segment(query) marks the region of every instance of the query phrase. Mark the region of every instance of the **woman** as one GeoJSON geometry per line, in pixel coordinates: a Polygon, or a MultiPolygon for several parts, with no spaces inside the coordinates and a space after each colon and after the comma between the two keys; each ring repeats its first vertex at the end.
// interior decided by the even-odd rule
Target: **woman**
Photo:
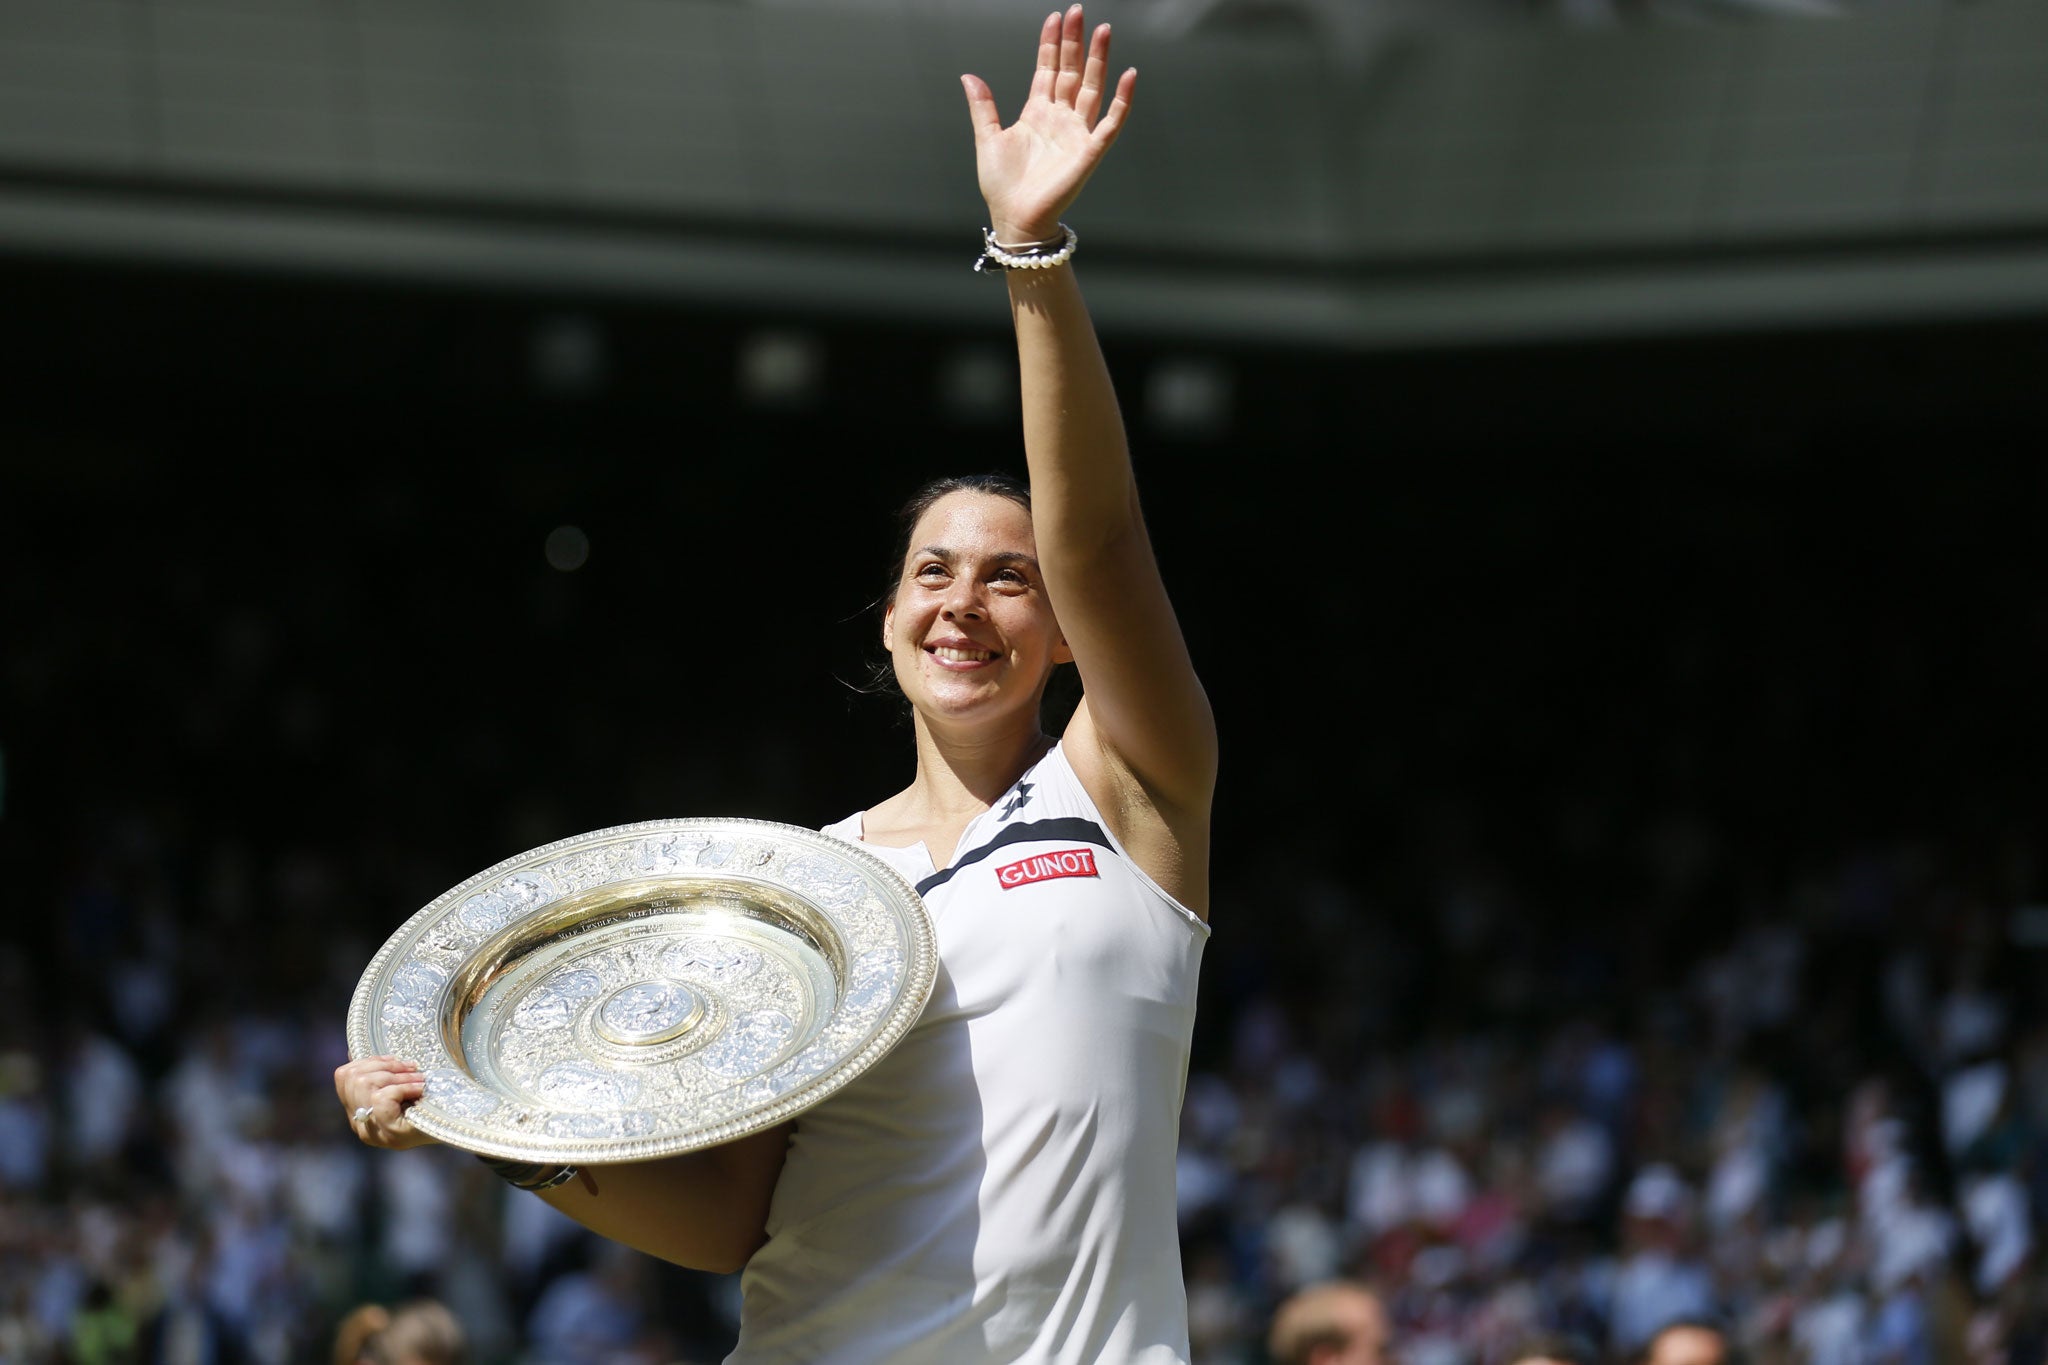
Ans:
{"type": "MultiPolygon", "coordinates": [[[[691,1156],[588,1172],[584,1183],[531,1179],[550,1203],[602,1234],[682,1264],[723,1271],[746,1267],[739,1361],[1185,1361],[1188,1348],[1173,1203],[1175,1140],[1206,914],[1209,813],[1217,760],[1214,724],[1148,545],[1115,396],[1070,266],[1062,217],[1119,132],[1134,93],[1134,70],[1107,88],[1108,26],[1088,37],[1078,4],[1045,20],[1028,103],[1006,130],[984,81],[963,77],[990,223],[988,263],[1018,265],[1007,277],[1020,360],[1029,492],[999,480],[948,481],[915,501],[881,637],[914,718],[917,772],[907,788],[830,829],[887,859],[918,883],[937,924],[942,968],[932,1001],[904,1042],[852,1084],[791,1124],[691,1156]],[[1040,701],[1054,668],[1076,662],[1086,693],[1057,744],[1039,729],[1040,701]]],[[[340,1069],[336,1086],[365,1142],[397,1148],[424,1140],[403,1118],[425,1081],[396,1058],[365,1058],[340,1069]]]]}

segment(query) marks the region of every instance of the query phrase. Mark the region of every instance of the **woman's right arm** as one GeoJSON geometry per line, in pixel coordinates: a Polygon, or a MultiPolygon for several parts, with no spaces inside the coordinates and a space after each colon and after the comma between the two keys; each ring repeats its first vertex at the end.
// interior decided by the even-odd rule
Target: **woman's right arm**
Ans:
{"type": "MultiPolygon", "coordinates": [[[[585,1168],[589,1183],[574,1180],[538,1196],[598,1234],[647,1254],[691,1268],[726,1274],[741,1268],[764,1241],[769,1206],[783,1163],[793,1122],[701,1151],[655,1161],[585,1168]]],[[[365,1056],[336,1068],[335,1085],[353,1130],[367,1145],[394,1150],[424,1145],[436,1140],[412,1126],[406,1110],[425,1092],[425,1078],[412,1063],[392,1056],[365,1056]]]]}

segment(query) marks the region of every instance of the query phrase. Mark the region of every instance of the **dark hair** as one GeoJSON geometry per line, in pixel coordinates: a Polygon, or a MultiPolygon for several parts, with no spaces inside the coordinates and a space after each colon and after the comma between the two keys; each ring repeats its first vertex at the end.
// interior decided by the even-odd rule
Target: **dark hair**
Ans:
{"type": "MultiPolygon", "coordinates": [[[[893,602],[918,523],[935,504],[949,495],[965,492],[1008,499],[1030,513],[1032,506],[1029,484],[1008,474],[994,472],[944,477],[928,482],[913,493],[897,510],[893,558],[888,564],[881,591],[869,606],[879,616],[893,602]]],[[[1057,718],[1062,725],[1079,698],[1079,686],[1063,685],[1071,669],[1056,669],[1041,710],[1042,722],[1057,718]]],[[[900,698],[891,657],[886,652],[871,659],[863,681],[854,690],[864,694],[900,698]]]]}

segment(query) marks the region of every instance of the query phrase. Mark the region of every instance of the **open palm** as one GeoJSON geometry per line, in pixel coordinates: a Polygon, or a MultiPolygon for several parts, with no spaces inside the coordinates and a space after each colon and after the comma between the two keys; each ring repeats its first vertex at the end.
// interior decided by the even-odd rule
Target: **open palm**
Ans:
{"type": "Polygon", "coordinates": [[[975,133],[978,179],[998,242],[1014,244],[1047,241],[1057,235],[1059,222],[1119,133],[1131,102],[1136,70],[1125,70],[1104,110],[1104,84],[1110,40],[1110,27],[1104,23],[1087,41],[1082,5],[1075,4],[1063,14],[1050,14],[1042,26],[1035,73],[1024,108],[1013,125],[1004,129],[989,86],[979,76],[962,76],[975,133]]]}

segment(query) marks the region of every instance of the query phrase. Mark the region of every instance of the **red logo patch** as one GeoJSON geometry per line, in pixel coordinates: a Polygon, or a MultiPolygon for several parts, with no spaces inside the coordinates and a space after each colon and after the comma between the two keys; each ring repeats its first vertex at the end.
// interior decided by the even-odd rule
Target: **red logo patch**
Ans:
{"type": "Polygon", "coordinates": [[[1003,889],[1011,889],[1050,879],[1081,876],[1092,877],[1099,876],[1092,849],[1077,848],[1036,855],[996,869],[995,875],[1003,889]]]}

